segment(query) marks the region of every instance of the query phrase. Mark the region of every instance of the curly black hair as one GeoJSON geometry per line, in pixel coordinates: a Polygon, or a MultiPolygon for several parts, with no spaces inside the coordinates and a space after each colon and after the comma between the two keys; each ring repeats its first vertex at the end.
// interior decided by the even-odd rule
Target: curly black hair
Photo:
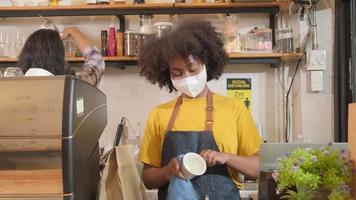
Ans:
{"type": "Polygon", "coordinates": [[[176,90],[171,82],[169,70],[169,63],[175,58],[179,56],[185,59],[190,55],[199,59],[202,63],[206,65],[207,73],[207,80],[218,79],[221,75],[228,61],[228,57],[223,47],[223,43],[211,23],[203,20],[183,20],[173,30],[165,34],[159,38],[153,37],[149,40],[141,50],[139,57],[139,64],[141,68],[140,75],[146,77],[150,82],[154,84],[158,82],[159,88],[165,87],[169,88],[169,92],[176,90]]]}

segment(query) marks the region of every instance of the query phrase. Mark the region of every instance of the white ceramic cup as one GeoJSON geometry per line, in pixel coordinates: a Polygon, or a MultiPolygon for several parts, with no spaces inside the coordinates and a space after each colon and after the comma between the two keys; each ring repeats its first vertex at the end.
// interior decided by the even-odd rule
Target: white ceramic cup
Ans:
{"type": "Polygon", "coordinates": [[[192,179],[197,176],[203,175],[205,172],[207,167],[206,164],[205,160],[198,154],[193,152],[189,152],[184,155],[181,164],[182,164],[181,171],[185,178],[188,180],[192,179]]]}

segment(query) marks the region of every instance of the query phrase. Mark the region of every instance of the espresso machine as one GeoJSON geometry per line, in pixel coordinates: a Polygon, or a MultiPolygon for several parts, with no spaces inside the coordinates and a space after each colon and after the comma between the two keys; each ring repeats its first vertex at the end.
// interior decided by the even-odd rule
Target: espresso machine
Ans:
{"type": "Polygon", "coordinates": [[[107,123],[107,113],[106,96],[100,90],[77,78],[70,76],[53,76],[49,77],[24,77],[0,78],[0,200],[36,200],[86,200],[95,199],[99,180],[99,152],[98,141],[107,123]]]}

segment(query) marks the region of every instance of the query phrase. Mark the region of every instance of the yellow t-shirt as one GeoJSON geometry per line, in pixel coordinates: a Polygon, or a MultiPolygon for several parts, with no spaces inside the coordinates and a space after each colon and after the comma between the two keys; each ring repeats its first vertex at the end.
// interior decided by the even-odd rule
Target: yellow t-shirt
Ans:
{"type": "MultiPolygon", "coordinates": [[[[229,97],[222,96],[218,94],[213,94],[213,104],[214,108],[213,115],[213,135],[220,151],[243,156],[251,156],[258,152],[262,141],[254,122],[249,112],[244,105],[229,97]]],[[[150,113],[144,135],[139,155],[139,161],[157,167],[161,167],[161,152],[164,139],[166,132],[167,126],[177,99],[176,97],[174,100],[158,106],[150,113]]],[[[205,129],[206,107],[206,97],[201,98],[194,98],[190,99],[184,98],[177,115],[176,120],[171,131],[202,131],[205,129]]],[[[233,172],[229,168],[229,173],[237,186],[241,186],[237,180],[237,174],[233,172]]]]}

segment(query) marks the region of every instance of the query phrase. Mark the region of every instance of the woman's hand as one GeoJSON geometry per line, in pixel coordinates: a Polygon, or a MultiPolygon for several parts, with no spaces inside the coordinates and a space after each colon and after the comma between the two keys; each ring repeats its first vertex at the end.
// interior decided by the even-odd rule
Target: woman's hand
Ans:
{"type": "Polygon", "coordinates": [[[204,159],[206,162],[208,166],[213,166],[218,164],[219,165],[226,164],[229,159],[230,159],[231,155],[232,154],[224,153],[220,152],[208,149],[209,150],[203,150],[200,154],[204,159]]]}
{"type": "Polygon", "coordinates": [[[68,28],[67,28],[61,33],[60,34],[61,39],[63,40],[67,39],[73,34],[75,34],[75,32],[80,32],[78,28],[74,27],[70,27],[68,28]]]}
{"type": "Polygon", "coordinates": [[[90,42],[89,41],[82,33],[78,28],[74,27],[70,27],[68,28],[67,28],[61,33],[60,34],[61,39],[64,40],[70,37],[73,38],[75,43],[81,51],[82,52],[87,48],[91,47],[90,46],[90,42]]]}
{"type": "Polygon", "coordinates": [[[181,173],[180,169],[180,165],[178,160],[175,156],[174,158],[172,158],[170,162],[165,166],[166,176],[165,176],[168,181],[170,181],[172,176],[175,175],[177,177],[182,178],[180,179],[185,179],[184,175],[181,173]]]}

